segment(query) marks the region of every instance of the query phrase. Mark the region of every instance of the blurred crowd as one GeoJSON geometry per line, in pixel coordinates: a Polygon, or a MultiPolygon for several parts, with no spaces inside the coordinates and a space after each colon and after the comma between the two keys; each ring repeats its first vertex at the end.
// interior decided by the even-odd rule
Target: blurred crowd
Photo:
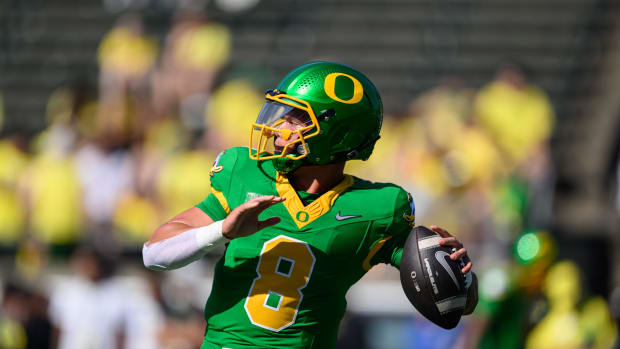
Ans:
{"type": "MultiPolygon", "coordinates": [[[[60,87],[49,96],[45,117],[48,127],[33,137],[3,129],[0,145],[0,246],[4,252],[1,277],[0,348],[199,348],[205,324],[201,312],[211,284],[210,266],[219,253],[174,273],[150,273],[141,266],[140,249],[157,225],[201,201],[209,192],[209,171],[216,154],[230,146],[246,146],[251,123],[259,111],[265,97],[249,79],[220,77],[231,56],[231,31],[194,11],[176,15],[162,44],[148,36],[138,15],[124,15],[102,39],[97,54],[100,74],[96,87],[83,80],[60,87]]],[[[557,261],[557,246],[550,228],[554,180],[549,141],[555,124],[554,110],[545,92],[533,84],[528,70],[517,62],[505,62],[492,80],[478,90],[455,78],[443,80],[434,88],[414,98],[405,114],[385,116],[381,136],[370,161],[348,163],[347,172],[369,180],[397,182],[415,196],[418,225],[438,224],[455,234],[468,248],[480,280],[480,302],[477,312],[461,324],[448,343],[430,340],[429,332],[444,333],[414,321],[409,326],[407,341],[412,348],[458,346],[468,348],[613,348],[618,331],[607,301],[581,288],[579,266],[568,260],[557,261]]],[[[385,277],[378,268],[368,277],[380,279],[385,277]]]]}

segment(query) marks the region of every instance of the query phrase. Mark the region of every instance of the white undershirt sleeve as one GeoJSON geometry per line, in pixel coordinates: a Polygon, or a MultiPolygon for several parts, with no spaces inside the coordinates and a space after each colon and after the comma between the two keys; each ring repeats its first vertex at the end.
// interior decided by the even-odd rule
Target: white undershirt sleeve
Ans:
{"type": "Polygon", "coordinates": [[[222,228],[223,220],[202,227],[191,229],[167,239],[150,244],[144,243],[142,252],[144,265],[150,269],[159,271],[176,269],[184,266],[203,257],[208,252],[217,246],[222,245],[229,241],[222,233],[222,228]]]}

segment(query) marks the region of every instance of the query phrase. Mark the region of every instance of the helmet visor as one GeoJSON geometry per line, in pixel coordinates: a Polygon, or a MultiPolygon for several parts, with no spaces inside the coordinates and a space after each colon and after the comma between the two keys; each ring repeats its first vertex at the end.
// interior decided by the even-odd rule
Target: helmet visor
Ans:
{"type": "Polygon", "coordinates": [[[275,101],[266,101],[262,108],[256,121],[256,124],[270,126],[275,128],[279,128],[284,120],[288,121],[295,130],[306,127],[312,124],[312,122],[307,112],[275,101]]]}
{"type": "Polygon", "coordinates": [[[267,100],[261,110],[255,123],[252,124],[252,131],[250,139],[251,150],[253,158],[263,160],[286,156],[292,159],[298,159],[307,155],[308,151],[307,145],[304,138],[311,130],[315,129],[315,124],[307,111],[296,106],[296,104],[290,105],[272,100],[267,100]]]}

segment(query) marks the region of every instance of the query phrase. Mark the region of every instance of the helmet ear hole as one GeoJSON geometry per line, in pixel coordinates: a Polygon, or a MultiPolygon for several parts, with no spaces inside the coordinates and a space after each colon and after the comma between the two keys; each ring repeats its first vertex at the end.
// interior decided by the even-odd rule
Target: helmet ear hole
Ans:
{"type": "Polygon", "coordinates": [[[321,121],[329,122],[331,117],[332,117],[336,114],[335,113],[334,109],[329,109],[321,112],[317,117],[318,120],[321,121]]]}
{"type": "Polygon", "coordinates": [[[329,138],[330,138],[330,142],[332,147],[336,146],[344,139],[346,140],[348,137],[347,130],[343,128],[339,127],[339,128],[334,129],[332,133],[329,138]]]}

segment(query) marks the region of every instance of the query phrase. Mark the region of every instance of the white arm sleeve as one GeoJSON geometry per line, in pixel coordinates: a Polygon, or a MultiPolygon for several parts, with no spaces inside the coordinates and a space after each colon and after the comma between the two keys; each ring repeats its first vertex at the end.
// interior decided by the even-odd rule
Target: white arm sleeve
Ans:
{"type": "Polygon", "coordinates": [[[167,239],[150,244],[144,243],[142,252],[144,265],[150,269],[159,271],[177,269],[201,258],[212,249],[229,241],[222,233],[222,228],[223,220],[202,227],[191,229],[167,239]]]}

